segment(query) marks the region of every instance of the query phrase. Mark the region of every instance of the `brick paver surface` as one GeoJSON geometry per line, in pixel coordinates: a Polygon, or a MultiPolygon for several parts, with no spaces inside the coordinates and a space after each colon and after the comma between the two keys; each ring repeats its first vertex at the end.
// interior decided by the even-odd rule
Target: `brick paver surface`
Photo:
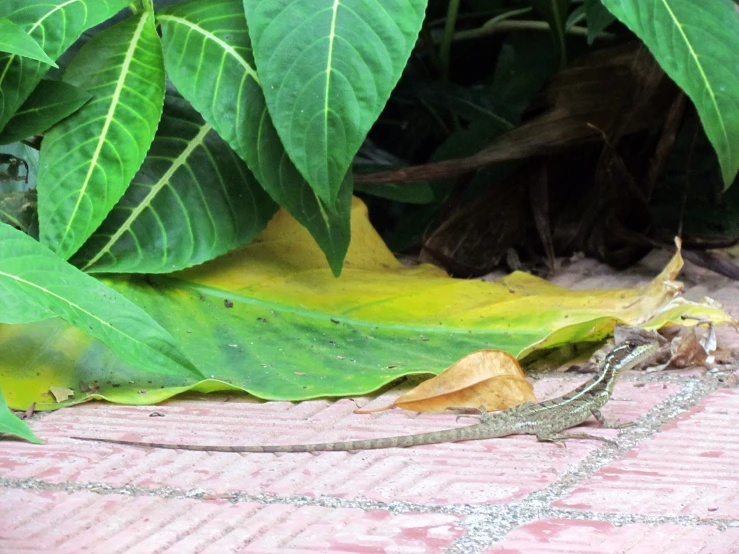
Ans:
{"type": "MultiPolygon", "coordinates": [[[[402,391],[398,388],[368,399],[290,403],[259,403],[222,395],[176,399],[154,408],[89,404],[34,417],[31,426],[48,444],[37,446],[15,441],[0,441],[0,553],[316,553],[607,553],[739,553],[739,394],[734,377],[695,371],[629,375],[619,383],[604,412],[607,417],[639,421],[621,434],[587,423],[587,432],[618,440],[618,447],[594,441],[570,441],[565,448],[523,437],[353,453],[292,454],[225,454],[147,449],[73,441],[71,435],[207,444],[251,444],[320,442],[426,432],[470,423],[442,414],[416,415],[397,411],[359,416],[352,413],[357,404],[385,405],[402,391]],[[150,417],[155,410],[165,417],[150,417]]],[[[558,278],[562,285],[595,288],[629,286],[649,279],[663,263],[647,260],[641,270],[616,277],[588,260],[558,278]]],[[[688,274],[690,297],[710,295],[728,304],[735,317],[739,314],[739,286],[698,270],[688,274]]],[[[553,397],[575,387],[585,377],[559,374],[536,380],[535,389],[539,398],[553,397]]],[[[722,337],[732,346],[739,346],[736,334],[723,330],[722,337]]]]}
{"type": "Polygon", "coordinates": [[[739,543],[739,529],[720,530],[708,526],[694,527],[669,524],[654,525],[640,524],[629,524],[618,527],[608,521],[577,521],[557,519],[546,519],[522,526],[509,533],[505,540],[485,550],[485,554],[650,554],[658,552],[667,552],[671,554],[735,554],[739,543]]]}
{"type": "Polygon", "coordinates": [[[687,412],[663,427],[661,432],[646,440],[619,459],[607,465],[554,506],[609,512],[622,511],[639,514],[658,514],[726,517],[739,519],[739,390],[718,390],[687,412]]]}

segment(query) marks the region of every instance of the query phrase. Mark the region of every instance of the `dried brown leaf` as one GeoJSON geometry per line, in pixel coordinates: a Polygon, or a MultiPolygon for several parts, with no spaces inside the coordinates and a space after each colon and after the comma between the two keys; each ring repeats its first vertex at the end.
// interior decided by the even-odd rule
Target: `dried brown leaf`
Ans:
{"type": "MultiPolygon", "coordinates": [[[[477,408],[484,406],[487,411],[494,411],[508,408],[527,401],[536,402],[532,385],[527,381],[515,357],[505,352],[496,350],[481,350],[464,357],[437,376],[424,382],[399,398],[390,406],[420,412],[443,412],[451,408],[477,408]]],[[[368,413],[376,410],[358,410],[354,413],[368,413]]]]}

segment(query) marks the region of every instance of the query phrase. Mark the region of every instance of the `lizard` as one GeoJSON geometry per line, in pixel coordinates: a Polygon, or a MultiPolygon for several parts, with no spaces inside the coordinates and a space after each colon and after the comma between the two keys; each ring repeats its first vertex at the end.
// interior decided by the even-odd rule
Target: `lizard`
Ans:
{"type": "Polygon", "coordinates": [[[591,439],[612,442],[602,437],[581,433],[562,433],[567,429],[581,424],[592,415],[603,427],[622,428],[633,423],[608,422],[600,412],[611,396],[615,382],[622,373],[651,358],[658,350],[657,344],[641,337],[636,336],[627,339],[608,353],[605,357],[599,372],[589,380],[573,390],[557,398],[536,403],[528,402],[498,412],[486,412],[481,407],[479,415],[469,416],[478,419],[477,423],[467,426],[420,434],[361,440],[295,445],[210,446],[206,445],[176,444],[70,436],[71,439],[150,448],[229,453],[285,453],[365,450],[408,447],[449,442],[498,438],[517,434],[535,435],[538,441],[559,442],[569,439],[591,439]]]}

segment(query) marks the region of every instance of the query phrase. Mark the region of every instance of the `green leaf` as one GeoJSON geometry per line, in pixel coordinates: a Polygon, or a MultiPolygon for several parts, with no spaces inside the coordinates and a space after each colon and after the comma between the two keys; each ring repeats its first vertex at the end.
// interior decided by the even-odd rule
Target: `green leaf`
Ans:
{"type": "Polygon", "coordinates": [[[9,434],[14,435],[36,444],[43,444],[43,442],[37,437],[26,423],[12,413],[8,407],[0,388],[0,434],[9,434]]]}
{"type": "MultiPolygon", "coordinates": [[[[87,29],[104,21],[129,4],[129,0],[3,0],[0,4],[0,14],[20,27],[35,40],[51,60],[56,60],[87,29]]],[[[0,130],[2,130],[18,108],[33,90],[49,68],[49,64],[11,54],[0,53],[0,130]]]]}
{"type": "Polygon", "coordinates": [[[603,0],[603,4],[623,23],[629,27],[648,47],[666,73],[685,91],[695,105],[707,135],[717,153],[722,170],[725,188],[729,187],[739,170],[739,55],[739,10],[733,0],[716,0],[697,2],[690,0],[603,0]]]}
{"type": "Polygon", "coordinates": [[[292,161],[326,205],[333,206],[352,160],[369,130],[382,111],[405,66],[422,26],[427,0],[343,0],[243,0],[247,21],[264,94],[276,129],[292,161]]]}
{"type": "Polygon", "coordinates": [[[595,40],[616,18],[605,8],[600,0],[584,0],[584,7],[587,25],[588,34],[587,39],[589,45],[592,45],[595,40]]]}
{"type": "Polygon", "coordinates": [[[141,169],[123,197],[100,227],[71,261],[86,272],[138,272],[157,273],[174,271],[210,260],[250,241],[261,231],[278,208],[256,181],[244,163],[207,123],[184,100],[168,97],[165,101],[165,111],[154,142],[141,169]]]}
{"type": "Polygon", "coordinates": [[[90,99],[93,95],[67,83],[59,81],[42,80],[29,97],[11,119],[0,134],[0,144],[9,144],[46,131],[55,124],[76,111],[90,99]]]}
{"type": "Polygon", "coordinates": [[[4,52],[14,54],[43,62],[54,67],[57,67],[54,61],[46,55],[37,42],[31,37],[19,26],[5,18],[0,18],[0,52],[4,52]]]}
{"type": "Polygon", "coordinates": [[[179,91],[246,162],[256,178],[272,198],[285,208],[308,229],[325,254],[335,274],[340,273],[350,236],[351,176],[344,179],[337,208],[332,211],[316,195],[289,159],[270,118],[255,68],[241,0],[194,0],[160,11],[157,17],[161,24],[165,61],[168,75],[179,91]]]}
{"type": "Polygon", "coordinates": [[[251,121],[261,122],[245,128],[248,147],[245,152],[246,160],[256,177],[276,202],[287,209],[292,216],[308,229],[316,242],[325,254],[334,275],[339,276],[342,271],[343,261],[349,247],[351,235],[350,225],[353,183],[352,173],[347,173],[342,184],[333,209],[329,208],[302,177],[287,155],[271,122],[263,95],[254,93],[252,103],[247,103],[248,117],[251,121]]]}
{"type": "Polygon", "coordinates": [[[571,0],[530,0],[532,5],[537,12],[548,22],[559,56],[560,67],[563,67],[567,62],[566,39],[566,22],[571,0]]]}
{"type": "Polygon", "coordinates": [[[38,176],[40,240],[64,259],[70,257],[91,235],[122,196],[142,163],[151,144],[162,112],[165,83],[162,51],[152,12],[144,11],[98,34],[78,52],[64,75],[64,81],[93,93],[94,98],[78,111],[51,129],[42,142],[40,170],[38,176]]]}
{"type": "Polygon", "coordinates": [[[23,233],[5,224],[0,224],[0,306],[0,323],[18,324],[59,317],[105,343],[113,352],[132,365],[165,373],[199,373],[180,351],[175,340],[145,312],[118,293],[57,257],[45,247],[23,233]]]}

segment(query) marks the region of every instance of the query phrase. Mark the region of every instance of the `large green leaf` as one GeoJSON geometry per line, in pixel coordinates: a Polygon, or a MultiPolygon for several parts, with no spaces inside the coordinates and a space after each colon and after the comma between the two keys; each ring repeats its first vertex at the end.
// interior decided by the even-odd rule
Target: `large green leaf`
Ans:
{"type": "Polygon", "coordinates": [[[41,409],[60,406],[44,395],[50,385],[76,390],[71,403],[99,397],[127,403],[154,403],[191,388],[202,390],[242,389],[263,398],[292,400],[366,393],[404,375],[438,373],[464,355],[482,348],[501,348],[519,357],[534,349],[604,338],[618,321],[658,327],[687,313],[717,321],[731,322],[719,309],[672,300],[680,288],[673,280],[681,262],[678,257],[651,284],[627,290],[571,291],[519,271],[497,283],[449,278],[441,269],[426,264],[408,269],[397,261],[368,222],[366,207],[355,202],[352,243],[343,276],[334,279],[321,252],[304,229],[280,210],[257,240],[216,260],[174,274],[136,278],[110,278],[105,281],[140,306],[173,335],[202,373],[184,372],[180,375],[139,369],[122,362],[100,343],[55,319],[24,326],[0,325],[0,380],[10,406],[23,409],[35,400],[41,409]]]}
{"type": "Polygon", "coordinates": [[[42,80],[36,88],[0,133],[0,144],[7,144],[19,141],[34,135],[42,133],[83,106],[93,95],[62,81],[42,80]]]}
{"type": "MultiPolygon", "coordinates": [[[[55,60],[87,29],[107,19],[129,4],[129,0],[1,0],[0,5],[0,16],[7,18],[28,33],[41,47],[51,60],[55,60]]],[[[36,86],[50,66],[44,63],[12,54],[0,53],[0,131],[36,86]]]]}
{"type": "Polygon", "coordinates": [[[350,176],[345,176],[336,208],[332,211],[317,196],[289,159],[272,123],[255,68],[241,0],[193,0],[158,12],[161,25],[167,73],[179,91],[203,116],[246,162],[252,172],[271,197],[287,210],[308,229],[325,254],[335,274],[339,274],[349,242],[350,210],[352,185],[350,176]]]}
{"type": "Polygon", "coordinates": [[[418,36],[426,8],[426,0],[243,0],[258,69],[268,107],[278,133],[291,159],[322,200],[330,207],[334,204],[349,166],[370,128],[378,117],[399,79],[418,36]]]}
{"type": "Polygon", "coordinates": [[[42,144],[40,169],[38,177],[40,240],[63,258],[68,258],[87,240],[122,196],[142,163],[153,140],[162,112],[165,83],[162,51],[152,12],[144,11],[98,34],[79,51],[65,72],[64,81],[93,93],[94,98],[82,108],[48,132],[42,144]]]}
{"type": "Polygon", "coordinates": [[[21,420],[10,411],[0,388],[0,435],[5,434],[11,434],[37,444],[43,444],[43,442],[37,437],[26,423],[21,420]]]}
{"type": "Polygon", "coordinates": [[[143,310],[118,293],[57,257],[45,247],[23,233],[5,224],[0,223],[0,323],[18,324],[59,317],[103,342],[123,360],[136,366],[165,373],[181,374],[199,373],[180,351],[174,339],[143,310]]]}
{"type": "Polygon", "coordinates": [[[4,52],[14,54],[36,60],[56,67],[54,61],[50,59],[36,41],[31,37],[20,27],[8,19],[0,18],[0,52],[4,52]]]}
{"type": "Polygon", "coordinates": [[[714,0],[697,2],[693,0],[603,0],[603,4],[622,22],[628,26],[648,47],[667,74],[683,89],[695,104],[707,135],[718,155],[726,189],[730,186],[739,170],[739,54],[739,9],[733,0],[714,0]]]}
{"type": "Polygon", "coordinates": [[[244,163],[203,119],[181,99],[167,98],[163,117],[153,144],[141,169],[121,200],[98,229],[71,261],[86,271],[162,273],[174,271],[207,261],[250,241],[267,223],[278,208],[252,176],[244,163]]]}

